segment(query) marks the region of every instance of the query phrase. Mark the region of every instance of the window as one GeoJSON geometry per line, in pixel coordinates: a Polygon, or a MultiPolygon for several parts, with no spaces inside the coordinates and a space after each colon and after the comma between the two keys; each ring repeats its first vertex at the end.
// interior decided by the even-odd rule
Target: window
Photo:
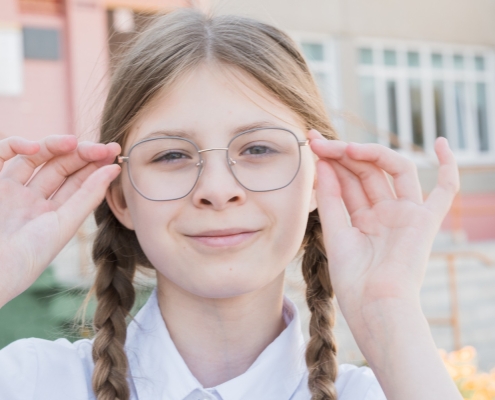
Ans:
{"type": "Polygon", "coordinates": [[[22,82],[23,70],[22,45],[22,34],[20,29],[12,28],[0,28],[0,96],[17,96],[22,93],[23,81],[22,82]]]}
{"type": "MultiPolygon", "coordinates": [[[[292,36],[299,44],[303,54],[306,59],[330,113],[334,110],[340,108],[340,92],[339,81],[337,75],[336,60],[337,58],[336,45],[334,40],[326,35],[322,35],[307,33],[293,33],[292,36]]],[[[338,116],[333,115],[332,121],[338,130],[343,125],[338,116]]]]}
{"type": "Polygon", "coordinates": [[[408,65],[410,67],[418,67],[420,66],[419,53],[415,52],[409,52],[407,53],[408,65]]]}
{"type": "Polygon", "coordinates": [[[385,65],[391,66],[395,66],[397,63],[396,52],[393,50],[385,50],[384,53],[384,57],[385,65]]]}
{"type": "Polygon", "coordinates": [[[397,86],[396,81],[392,80],[388,80],[386,84],[387,96],[388,122],[388,128],[392,135],[390,138],[390,146],[393,148],[398,148],[399,144],[397,133],[398,131],[398,122],[397,99],[397,86]]]}
{"type": "Polygon", "coordinates": [[[442,68],[443,66],[443,59],[442,54],[441,54],[436,53],[432,54],[432,66],[435,68],[442,68]]]}
{"type": "Polygon", "coordinates": [[[360,78],[359,85],[361,96],[361,106],[365,123],[363,129],[364,140],[367,142],[376,142],[377,133],[374,128],[377,124],[376,115],[376,102],[375,81],[374,77],[364,76],[360,78]]]}
{"type": "Polygon", "coordinates": [[[60,42],[58,30],[54,29],[28,27],[24,27],[23,30],[24,52],[24,57],[28,59],[57,60],[60,58],[60,42]]]}
{"type": "Polygon", "coordinates": [[[302,48],[303,52],[309,61],[324,61],[324,47],[322,43],[312,43],[304,42],[302,44],[302,48]]]}
{"type": "Polygon", "coordinates": [[[448,138],[451,146],[458,155],[467,160],[495,160],[495,122],[492,111],[495,93],[493,68],[495,60],[495,53],[492,49],[463,46],[435,45],[426,43],[412,43],[363,39],[357,49],[359,85],[362,109],[361,114],[366,123],[374,124],[379,137],[374,140],[394,148],[400,147],[407,150],[433,152],[433,143],[436,138],[442,136],[448,138]]]}
{"type": "Polygon", "coordinates": [[[360,63],[366,65],[372,65],[373,63],[373,54],[372,49],[366,48],[362,48],[364,49],[360,49],[360,63]]]}

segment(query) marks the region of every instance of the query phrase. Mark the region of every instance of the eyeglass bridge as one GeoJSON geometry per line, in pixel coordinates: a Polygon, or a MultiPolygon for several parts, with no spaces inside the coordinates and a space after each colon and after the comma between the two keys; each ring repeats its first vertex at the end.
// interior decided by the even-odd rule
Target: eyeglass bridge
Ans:
{"type": "MultiPolygon", "coordinates": [[[[208,148],[210,149],[206,149],[198,150],[198,153],[201,153],[216,150],[223,150],[227,151],[230,149],[226,148],[208,148]]],[[[195,165],[199,167],[202,166],[204,164],[204,160],[202,158],[199,163],[198,163],[195,165]]],[[[235,165],[236,163],[237,162],[231,159],[230,157],[228,161],[230,165],[235,165]]]]}

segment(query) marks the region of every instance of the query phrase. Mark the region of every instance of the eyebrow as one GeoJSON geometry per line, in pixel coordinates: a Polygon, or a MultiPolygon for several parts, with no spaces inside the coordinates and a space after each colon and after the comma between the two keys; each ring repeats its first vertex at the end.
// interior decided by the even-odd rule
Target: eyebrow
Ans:
{"type": "MultiPolygon", "coordinates": [[[[170,130],[159,130],[148,134],[140,139],[139,141],[150,138],[166,136],[167,137],[181,137],[190,139],[194,139],[195,135],[191,133],[181,129],[174,129],[170,130]]],[[[273,127],[278,127],[275,123],[267,121],[257,121],[246,124],[240,125],[228,134],[232,136],[251,129],[273,127]]]]}

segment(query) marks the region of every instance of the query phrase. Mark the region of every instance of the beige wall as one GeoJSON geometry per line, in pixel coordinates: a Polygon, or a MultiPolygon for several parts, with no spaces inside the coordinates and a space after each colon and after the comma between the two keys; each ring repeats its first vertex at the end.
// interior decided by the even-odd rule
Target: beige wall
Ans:
{"type": "Polygon", "coordinates": [[[340,17],[341,11],[340,0],[212,0],[212,9],[215,14],[239,14],[259,19],[272,24],[284,30],[296,30],[323,33],[328,33],[340,28],[340,17]]]}
{"type": "Polygon", "coordinates": [[[398,38],[427,40],[468,44],[476,44],[495,45],[495,2],[488,0],[416,0],[412,1],[396,0],[340,0],[347,5],[347,12],[349,16],[348,32],[354,35],[381,36],[398,38]]]}
{"type": "Polygon", "coordinates": [[[213,11],[217,13],[231,13],[247,15],[267,21],[281,28],[289,30],[298,30],[356,36],[378,36],[392,38],[424,40],[470,44],[495,45],[495,1],[489,0],[330,0],[212,0],[213,11]]]}

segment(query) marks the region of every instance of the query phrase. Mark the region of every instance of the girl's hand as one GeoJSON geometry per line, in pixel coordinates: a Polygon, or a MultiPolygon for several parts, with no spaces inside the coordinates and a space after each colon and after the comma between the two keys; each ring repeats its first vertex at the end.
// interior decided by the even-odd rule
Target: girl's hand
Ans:
{"type": "Polygon", "coordinates": [[[102,200],[109,184],[118,174],[121,168],[117,165],[109,165],[120,151],[120,146],[114,142],[106,145],[89,142],[78,143],[77,138],[71,135],[54,135],[37,142],[30,141],[17,137],[11,137],[0,141],[0,307],[21,293],[30,286],[71,238],[85,219],[102,200]],[[35,175],[35,170],[44,164],[35,175]]]}
{"type": "Polygon", "coordinates": [[[415,165],[395,151],[377,144],[347,144],[341,141],[326,140],[315,131],[311,131],[311,148],[320,159],[317,166],[317,199],[332,280],[339,304],[349,314],[383,300],[396,299],[411,301],[418,300],[432,243],[459,187],[458,171],[455,160],[446,139],[440,137],[434,145],[440,164],[438,183],[424,203],[415,165]],[[392,187],[384,171],[394,179],[392,187]],[[342,205],[347,208],[350,219],[350,223],[342,205]]]}
{"type": "Polygon", "coordinates": [[[440,163],[438,183],[424,202],[415,164],[394,151],[378,144],[347,144],[340,141],[326,140],[313,129],[309,134],[311,148],[320,159],[317,163],[317,200],[332,284],[342,312],[360,348],[376,375],[388,399],[410,400],[415,399],[461,399],[460,394],[447,373],[439,356],[428,325],[420,306],[419,295],[433,241],[459,187],[459,178],[455,159],[445,138],[438,138],[435,143],[435,150],[440,163]],[[392,187],[384,171],[394,179],[392,187]],[[350,217],[349,221],[344,205],[350,217]]]}

